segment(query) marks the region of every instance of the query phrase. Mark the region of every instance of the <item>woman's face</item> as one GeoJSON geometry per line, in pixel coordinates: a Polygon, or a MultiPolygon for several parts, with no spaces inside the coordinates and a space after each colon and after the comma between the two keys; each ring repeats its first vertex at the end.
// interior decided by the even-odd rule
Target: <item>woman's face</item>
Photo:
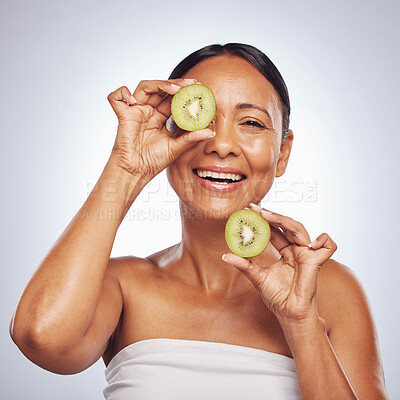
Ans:
{"type": "Polygon", "coordinates": [[[282,145],[282,114],[278,96],[270,82],[254,67],[242,58],[230,56],[217,56],[197,64],[183,78],[193,78],[207,86],[213,91],[216,101],[216,114],[209,127],[216,132],[216,136],[199,143],[184,153],[167,168],[167,175],[171,185],[183,203],[184,211],[208,217],[226,219],[232,212],[245,207],[251,202],[258,203],[264,197],[271,187],[275,176],[280,176],[284,173],[290,152],[293,136],[290,130],[288,139],[282,145]],[[212,182],[198,176],[195,171],[209,170],[214,167],[233,169],[244,178],[240,183],[228,184],[212,182]]]}

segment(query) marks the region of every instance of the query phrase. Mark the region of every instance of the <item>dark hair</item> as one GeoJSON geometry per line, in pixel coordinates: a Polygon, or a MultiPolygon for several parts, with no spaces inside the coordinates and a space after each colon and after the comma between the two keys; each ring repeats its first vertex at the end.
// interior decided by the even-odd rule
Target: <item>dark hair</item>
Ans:
{"type": "Polygon", "coordinates": [[[215,56],[227,55],[238,56],[250,62],[257,70],[261,72],[264,76],[272,85],[279,96],[282,112],[283,119],[282,124],[282,140],[285,141],[288,135],[290,112],[290,104],[288,90],[286,85],[279,71],[269,58],[262,52],[255,47],[250,45],[239,43],[229,43],[224,45],[216,44],[206,46],[194,52],[181,61],[174,69],[170,75],[169,79],[181,78],[193,67],[202,61],[215,56]]]}

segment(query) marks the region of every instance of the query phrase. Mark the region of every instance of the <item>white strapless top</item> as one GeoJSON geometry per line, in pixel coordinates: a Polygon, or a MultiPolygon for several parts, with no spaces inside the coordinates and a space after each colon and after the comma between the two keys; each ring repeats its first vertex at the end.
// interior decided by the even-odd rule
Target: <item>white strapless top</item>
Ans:
{"type": "Polygon", "coordinates": [[[211,400],[287,400],[300,399],[294,359],[289,357],[259,349],[217,342],[160,338],[143,340],[130,344],[116,354],[105,369],[105,375],[108,385],[102,390],[106,400],[211,400]]]}

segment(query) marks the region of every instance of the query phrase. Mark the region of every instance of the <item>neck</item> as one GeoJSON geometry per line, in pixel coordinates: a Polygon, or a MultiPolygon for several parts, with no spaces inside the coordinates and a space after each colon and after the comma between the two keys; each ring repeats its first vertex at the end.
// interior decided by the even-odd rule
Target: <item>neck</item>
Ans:
{"type": "MultiPolygon", "coordinates": [[[[242,293],[254,288],[249,280],[237,269],[233,266],[223,261],[221,257],[224,253],[231,252],[225,240],[225,225],[228,218],[217,218],[205,217],[198,215],[194,218],[187,212],[182,212],[182,205],[181,203],[182,227],[182,240],[180,244],[179,264],[184,267],[185,278],[189,284],[198,288],[209,294],[224,294],[229,296],[242,293]]],[[[282,257],[279,253],[270,243],[260,257],[261,264],[257,261],[258,265],[265,267],[272,264],[282,257]]]]}

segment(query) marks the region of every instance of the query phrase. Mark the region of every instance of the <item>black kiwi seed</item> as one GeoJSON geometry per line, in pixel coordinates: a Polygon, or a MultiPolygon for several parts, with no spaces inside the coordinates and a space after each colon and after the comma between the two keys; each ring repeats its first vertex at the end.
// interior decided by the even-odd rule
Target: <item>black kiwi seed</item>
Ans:
{"type": "Polygon", "coordinates": [[[176,124],[182,129],[189,131],[194,131],[203,129],[207,127],[214,117],[216,109],[216,105],[214,96],[211,90],[206,86],[198,84],[192,84],[184,87],[174,95],[171,104],[171,108],[172,116],[176,124]]]}
{"type": "Polygon", "coordinates": [[[230,216],[225,227],[225,238],[229,248],[233,253],[243,257],[253,257],[263,252],[269,243],[271,233],[269,224],[263,217],[254,211],[247,209],[244,209],[237,211],[230,216]]]}

